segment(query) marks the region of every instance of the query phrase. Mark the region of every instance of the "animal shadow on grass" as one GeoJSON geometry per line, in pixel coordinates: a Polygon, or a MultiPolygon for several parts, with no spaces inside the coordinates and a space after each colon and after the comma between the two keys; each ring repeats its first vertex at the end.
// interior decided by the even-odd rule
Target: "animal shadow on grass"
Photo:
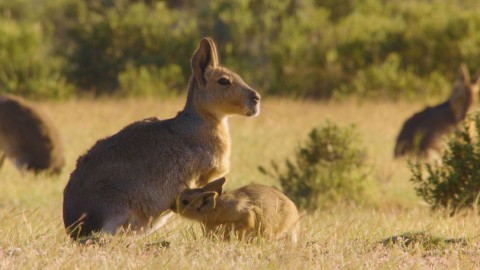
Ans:
{"type": "Polygon", "coordinates": [[[375,244],[380,244],[387,248],[391,248],[396,246],[406,251],[414,252],[418,250],[422,250],[427,252],[426,256],[427,255],[431,255],[433,253],[441,252],[446,249],[452,246],[464,246],[468,245],[470,239],[464,238],[446,238],[433,235],[427,232],[407,232],[402,234],[389,237],[382,240],[375,244]]]}

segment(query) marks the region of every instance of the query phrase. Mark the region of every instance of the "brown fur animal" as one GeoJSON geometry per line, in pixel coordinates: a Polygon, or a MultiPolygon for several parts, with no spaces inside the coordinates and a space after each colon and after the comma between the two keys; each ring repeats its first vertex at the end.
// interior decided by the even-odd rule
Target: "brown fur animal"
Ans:
{"type": "Polygon", "coordinates": [[[200,43],[191,60],[192,75],[189,82],[188,95],[184,109],[171,119],[163,120],[152,119],[136,122],[129,125],[114,135],[99,141],[84,155],[78,159],[76,168],[72,173],[64,192],[63,212],[64,224],[72,238],[87,236],[94,232],[101,231],[113,234],[121,227],[129,227],[134,230],[147,229],[152,230],[172,214],[170,213],[161,218],[174,202],[177,195],[189,186],[203,185],[228,173],[231,144],[227,120],[229,115],[255,116],[259,113],[260,95],[243,81],[237,74],[219,65],[216,47],[211,38],[205,38],[200,43]],[[151,221],[155,221],[152,228],[151,221]]]}
{"type": "Polygon", "coordinates": [[[224,229],[225,236],[227,239],[232,232],[244,239],[259,235],[272,239],[282,239],[288,237],[294,242],[297,241],[299,226],[299,215],[295,204],[282,193],[274,188],[256,184],[248,185],[238,189],[231,191],[222,192],[222,188],[225,182],[225,177],[211,182],[203,187],[194,189],[185,189],[178,197],[174,210],[184,217],[198,221],[202,223],[208,233],[214,232],[220,228],[224,229]]]}
{"type": "Polygon", "coordinates": [[[57,131],[49,121],[37,110],[31,105],[21,98],[10,95],[0,96],[0,167],[5,157],[11,159],[20,171],[29,170],[37,173],[41,171],[46,171],[50,173],[59,173],[65,162],[63,153],[63,149],[57,131]]]}
{"type": "Polygon", "coordinates": [[[477,72],[471,81],[468,69],[463,65],[459,68],[459,72],[450,97],[445,102],[433,107],[428,107],[406,120],[397,138],[394,153],[394,158],[410,154],[419,158],[430,159],[441,152],[442,146],[442,140],[444,136],[459,128],[459,123],[463,121],[467,114],[476,103],[480,84],[479,80],[480,72],[477,72]]]}

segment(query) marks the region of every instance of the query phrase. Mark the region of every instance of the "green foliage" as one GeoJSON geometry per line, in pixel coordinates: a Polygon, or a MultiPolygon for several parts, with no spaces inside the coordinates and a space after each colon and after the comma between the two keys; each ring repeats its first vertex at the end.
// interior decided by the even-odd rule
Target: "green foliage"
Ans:
{"type": "Polygon", "coordinates": [[[70,95],[71,88],[67,83],[61,71],[62,65],[61,59],[49,57],[48,34],[42,26],[38,24],[22,24],[12,20],[0,18],[0,91],[20,95],[26,95],[34,97],[55,97],[60,98],[70,95]]]}
{"type": "MultiPolygon", "coordinates": [[[[123,95],[129,94],[121,80],[129,76],[171,72],[160,78],[142,78],[151,90],[131,91],[132,96],[167,91],[176,93],[179,87],[176,81],[172,89],[162,89],[173,82],[159,82],[177,76],[179,80],[190,76],[189,60],[201,37],[210,35],[218,42],[222,64],[240,73],[246,81],[268,94],[298,97],[328,98],[354,95],[367,98],[399,99],[441,95],[446,96],[460,63],[464,62],[472,70],[477,69],[480,55],[480,3],[473,0],[394,0],[390,1],[376,0],[355,1],[351,0],[279,0],[275,1],[253,0],[176,0],[122,0],[118,1],[44,0],[0,0],[0,19],[21,26],[10,28],[19,35],[31,35],[28,39],[35,41],[34,45],[19,44],[38,49],[44,71],[35,71],[54,80],[73,85],[80,91],[99,94],[119,92],[123,95]],[[151,89],[156,82],[160,83],[158,90],[151,89]],[[181,67],[180,77],[176,69],[171,66],[181,67]],[[41,29],[40,33],[24,29],[41,29]]],[[[26,91],[24,86],[9,82],[10,91],[32,95],[36,88],[26,91]]],[[[24,64],[23,69],[38,69],[33,62],[24,64]]],[[[0,50],[5,50],[5,45],[0,43],[0,50]]],[[[183,80],[182,89],[188,83],[183,80]]],[[[71,92],[65,91],[60,96],[71,92]]]]}
{"type": "MultiPolygon", "coordinates": [[[[101,91],[112,92],[120,88],[119,81],[121,74],[127,71],[128,65],[133,65],[139,69],[160,70],[164,72],[170,70],[174,72],[162,78],[170,78],[178,75],[178,70],[170,65],[175,65],[182,68],[182,75],[179,78],[188,77],[183,74],[190,74],[189,60],[197,40],[194,25],[189,17],[183,17],[180,12],[171,11],[165,6],[160,4],[150,7],[142,3],[127,5],[119,4],[113,8],[103,10],[99,13],[88,14],[88,23],[75,26],[71,35],[73,41],[76,45],[72,53],[67,58],[73,63],[68,77],[81,88],[87,90],[97,89],[101,91]]],[[[186,85],[186,81],[182,81],[183,85],[186,85]]],[[[164,82],[164,86],[171,82],[164,82]]],[[[138,90],[131,93],[138,94],[138,90]]]]}
{"type": "Polygon", "coordinates": [[[473,63],[478,56],[480,50],[464,49],[465,44],[478,44],[476,31],[480,30],[480,18],[476,15],[480,8],[478,4],[458,4],[453,1],[390,1],[383,4],[379,1],[364,1],[356,6],[355,10],[338,23],[337,28],[338,43],[336,48],[339,62],[344,70],[345,76],[338,88],[340,94],[355,94],[366,97],[385,97],[390,98],[407,97],[414,98],[420,96],[445,95],[454,79],[455,69],[462,62],[467,62],[472,70],[478,68],[477,64],[473,63]]]}
{"type": "Polygon", "coordinates": [[[411,170],[413,174],[411,180],[415,185],[415,189],[418,195],[424,199],[433,209],[444,208],[449,209],[453,215],[459,210],[466,208],[475,207],[479,206],[480,186],[480,141],[478,140],[480,127],[480,114],[476,113],[472,121],[475,127],[475,132],[471,135],[469,125],[465,123],[465,130],[456,132],[454,136],[448,141],[448,146],[442,156],[441,162],[411,164],[411,170]]]}
{"type": "Polygon", "coordinates": [[[369,175],[370,171],[365,163],[366,155],[364,150],[358,146],[359,142],[358,136],[353,125],[345,128],[337,126],[328,120],[323,126],[314,129],[309,133],[307,141],[295,151],[293,159],[285,159],[285,169],[281,170],[275,161],[270,162],[273,170],[269,171],[263,167],[258,167],[261,172],[279,180],[284,191],[299,207],[311,210],[318,208],[325,207],[343,200],[353,202],[360,202],[365,201],[368,193],[369,175]]]}
{"type": "Polygon", "coordinates": [[[163,68],[158,68],[154,65],[148,66],[141,66],[137,68],[132,66],[127,66],[126,70],[119,74],[119,79],[121,94],[127,96],[129,95],[134,96],[162,96],[164,97],[173,94],[175,89],[179,92],[181,88],[185,83],[186,80],[183,76],[181,68],[178,66],[173,64],[163,68]]]}
{"type": "Polygon", "coordinates": [[[342,85],[338,94],[345,95],[354,93],[367,98],[386,98],[395,99],[408,98],[412,99],[416,97],[427,97],[433,95],[438,95],[450,91],[452,83],[447,81],[441,74],[434,72],[424,79],[415,74],[411,69],[402,69],[400,66],[400,57],[396,54],[390,54],[382,64],[371,66],[365,69],[360,70],[349,85],[342,85]],[[424,92],[429,88],[429,93],[424,92]]]}

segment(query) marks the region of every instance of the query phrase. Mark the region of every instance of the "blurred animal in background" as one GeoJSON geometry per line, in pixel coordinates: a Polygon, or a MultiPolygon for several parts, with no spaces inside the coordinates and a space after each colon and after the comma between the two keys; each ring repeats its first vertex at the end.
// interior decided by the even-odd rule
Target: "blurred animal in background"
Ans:
{"type": "Polygon", "coordinates": [[[243,239],[247,240],[258,235],[273,239],[289,239],[294,243],[297,241],[299,229],[299,215],[296,206],[286,195],[274,188],[262,185],[254,184],[245,186],[235,190],[222,192],[223,186],[225,182],[225,178],[221,178],[207,184],[204,187],[184,190],[177,198],[176,204],[172,208],[174,211],[187,218],[201,222],[208,233],[214,233],[218,232],[222,234],[224,239],[228,239],[232,233],[243,239]]]}
{"type": "Polygon", "coordinates": [[[480,69],[471,79],[466,65],[461,65],[459,69],[456,81],[454,84],[452,92],[448,100],[434,107],[427,107],[422,111],[415,114],[406,120],[397,138],[393,157],[397,158],[406,155],[412,155],[418,158],[429,160],[440,155],[444,136],[461,127],[460,123],[464,120],[468,112],[473,108],[477,101],[480,82],[480,69]]]}
{"type": "Polygon", "coordinates": [[[5,158],[11,159],[19,170],[22,172],[26,170],[38,173],[42,171],[56,174],[60,172],[65,163],[62,145],[57,131],[47,118],[31,105],[21,98],[10,95],[2,95],[0,98],[0,163],[1,166],[5,158]]]}
{"type": "Polygon", "coordinates": [[[216,44],[209,38],[203,38],[191,60],[192,75],[190,79],[187,99],[184,109],[173,118],[164,120],[153,118],[133,123],[110,137],[100,140],[85,154],[78,159],[76,168],[72,173],[64,191],[63,214],[65,228],[72,238],[88,237],[94,232],[103,232],[113,234],[122,228],[140,231],[144,230],[153,231],[164,224],[168,218],[173,215],[169,210],[179,193],[190,186],[201,186],[228,173],[231,144],[228,123],[228,119],[230,115],[254,116],[258,114],[260,109],[260,95],[242,80],[240,76],[219,64],[216,44]]]}

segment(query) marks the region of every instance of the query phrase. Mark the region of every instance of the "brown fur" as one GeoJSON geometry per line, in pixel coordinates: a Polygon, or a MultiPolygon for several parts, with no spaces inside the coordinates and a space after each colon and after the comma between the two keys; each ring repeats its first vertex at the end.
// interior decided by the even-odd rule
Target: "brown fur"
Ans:
{"type": "Polygon", "coordinates": [[[101,231],[113,234],[121,227],[129,227],[135,230],[150,228],[150,221],[159,219],[171,206],[180,192],[190,186],[204,185],[210,181],[226,174],[229,170],[230,140],[227,120],[229,115],[236,114],[246,116],[253,116],[259,113],[260,96],[236,74],[226,68],[219,65],[215,43],[210,39],[205,37],[201,42],[191,61],[192,72],[186,104],[183,110],[174,118],[165,120],[150,119],[133,123],[114,135],[99,141],[84,155],[78,159],[77,164],[64,191],[64,203],[63,214],[65,227],[72,237],[85,236],[97,231],[101,231]]]}
{"type": "Polygon", "coordinates": [[[239,235],[242,238],[250,238],[254,236],[259,235],[272,239],[282,239],[289,236],[293,243],[297,241],[299,226],[299,216],[295,204],[282,193],[274,188],[256,184],[249,185],[235,190],[222,193],[222,187],[225,182],[225,177],[211,182],[201,188],[192,189],[188,189],[182,192],[177,199],[174,209],[181,215],[188,218],[199,221],[203,224],[206,230],[210,233],[222,228],[227,239],[232,232],[239,235]]]}
{"type": "Polygon", "coordinates": [[[64,165],[63,149],[57,131],[44,115],[43,115],[31,105],[21,98],[10,95],[2,95],[0,99],[0,166],[5,157],[11,159],[19,170],[29,170],[37,173],[41,171],[46,171],[50,173],[59,173],[64,165]]]}
{"type": "Polygon", "coordinates": [[[448,100],[434,107],[428,107],[406,120],[397,138],[394,154],[395,158],[409,154],[412,154],[420,158],[430,159],[436,154],[440,154],[444,136],[449,134],[460,127],[459,123],[463,121],[467,114],[476,103],[478,97],[480,70],[470,81],[470,76],[467,68],[463,64],[459,70],[458,76],[453,88],[452,93],[448,100]]]}

